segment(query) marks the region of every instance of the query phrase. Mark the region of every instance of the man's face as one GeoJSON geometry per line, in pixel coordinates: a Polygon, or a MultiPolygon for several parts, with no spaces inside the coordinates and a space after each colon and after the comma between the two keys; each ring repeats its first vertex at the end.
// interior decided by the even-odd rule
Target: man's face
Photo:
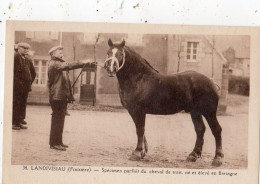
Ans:
{"type": "Polygon", "coordinates": [[[23,56],[27,55],[29,51],[29,49],[24,47],[18,47],[18,52],[23,56]]]}
{"type": "Polygon", "coordinates": [[[58,50],[54,51],[52,55],[58,58],[61,58],[62,60],[63,56],[63,50],[58,50]]]}

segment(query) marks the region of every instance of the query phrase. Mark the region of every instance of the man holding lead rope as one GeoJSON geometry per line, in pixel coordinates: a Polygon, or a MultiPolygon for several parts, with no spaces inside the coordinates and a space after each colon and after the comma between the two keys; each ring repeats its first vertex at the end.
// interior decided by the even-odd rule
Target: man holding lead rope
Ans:
{"type": "Polygon", "coordinates": [[[49,99],[52,110],[51,126],[49,144],[51,149],[59,150],[62,151],[66,151],[67,145],[63,144],[62,137],[64,125],[66,111],[67,107],[67,103],[74,101],[71,88],[71,83],[70,83],[68,71],[71,70],[85,67],[87,65],[91,65],[91,61],[89,60],[84,61],[80,62],[67,62],[63,60],[64,56],[63,55],[63,46],[56,46],[51,48],[48,53],[51,57],[48,67],[48,79],[49,95],[49,99]]]}

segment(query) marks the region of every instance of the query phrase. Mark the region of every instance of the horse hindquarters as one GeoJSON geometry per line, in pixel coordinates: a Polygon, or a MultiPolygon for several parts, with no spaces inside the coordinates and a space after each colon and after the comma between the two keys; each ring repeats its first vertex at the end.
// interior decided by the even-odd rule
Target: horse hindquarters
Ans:
{"type": "MultiPolygon", "coordinates": [[[[224,155],[222,151],[222,139],[221,135],[222,129],[217,119],[216,114],[217,113],[208,113],[210,114],[205,114],[203,115],[206,119],[215,138],[216,146],[216,150],[214,159],[212,163],[213,166],[218,166],[222,165],[222,159],[224,155]]],[[[197,137],[194,149],[193,150],[189,155],[187,158],[187,161],[196,162],[197,158],[201,156],[202,148],[204,141],[205,126],[203,122],[202,115],[199,113],[192,111],[191,114],[192,119],[196,133],[197,137]]]]}
{"type": "Polygon", "coordinates": [[[144,157],[148,150],[148,146],[147,141],[144,134],[145,130],[145,119],[146,115],[142,109],[135,108],[131,108],[133,109],[129,110],[129,114],[130,114],[134,122],[136,127],[137,139],[137,146],[136,148],[130,157],[130,160],[139,160],[144,157]]]}
{"type": "MultiPolygon", "coordinates": [[[[218,98],[215,96],[210,97],[212,98],[208,97],[208,100],[203,99],[203,100],[199,101],[203,103],[197,103],[194,109],[198,109],[193,111],[197,111],[200,114],[201,122],[200,124],[202,125],[202,120],[201,115],[202,115],[206,118],[207,122],[208,123],[213,135],[214,135],[216,146],[216,150],[214,159],[212,163],[213,166],[218,166],[222,165],[222,159],[224,156],[223,152],[222,151],[222,137],[221,135],[222,129],[217,119],[216,115],[218,98]]],[[[201,135],[202,139],[199,137],[200,132],[204,132],[201,130],[196,130],[196,127],[194,121],[197,122],[199,122],[200,121],[195,119],[198,119],[193,117],[192,118],[195,128],[197,135],[197,139],[196,144],[194,149],[192,153],[199,153],[200,152],[195,150],[196,147],[199,148],[199,143],[197,142],[200,139],[203,140],[203,135],[202,137],[201,135]]],[[[198,125],[197,125],[197,127],[203,127],[198,125]]],[[[196,159],[193,160],[196,161],[196,159]]]]}

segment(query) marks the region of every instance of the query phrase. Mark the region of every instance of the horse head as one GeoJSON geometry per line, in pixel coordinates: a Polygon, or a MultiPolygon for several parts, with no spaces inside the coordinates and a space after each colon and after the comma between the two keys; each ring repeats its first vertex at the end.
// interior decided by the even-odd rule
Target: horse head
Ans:
{"type": "Polygon", "coordinates": [[[114,44],[109,38],[108,43],[109,47],[110,47],[107,53],[107,58],[104,66],[107,71],[108,75],[111,77],[115,76],[116,73],[124,66],[125,60],[125,54],[124,49],[125,43],[124,39],[120,44],[114,44]]]}

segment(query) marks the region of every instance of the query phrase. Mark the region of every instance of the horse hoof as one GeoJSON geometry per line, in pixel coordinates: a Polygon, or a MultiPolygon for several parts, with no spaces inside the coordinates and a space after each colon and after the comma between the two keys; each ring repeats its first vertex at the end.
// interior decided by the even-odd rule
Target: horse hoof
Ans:
{"type": "Polygon", "coordinates": [[[195,162],[197,159],[197,157],[192,155],[189,155],[186,160],[188,162],[195,162]]]}
{"type": "Polygon", "coordinates": [[[142,158],[142,154],[140,152],[134,151],[131,155],[129,159],[129,160],[134,161],[138,161],[142,158]]]}
{"type": "Polygon", "coordinates": [[[196,161],[198,157],[200,157],[201,154],[197,154],[197,153],[193,151],[193,152],[190,153],[186,160],[186,161],[191,162],[195,162],[196,161]]]}
{"type": "Polygon", "coordinates": [[[146,153],[145,152],[141,152],[141,159],[143,159],[145,157],[146,153]]]}
{"type": "Polygon", "coordinates": [[[219,158],[214,158],[214,159],[211,165],[217,167],[221,166],[222,164],[222,162],[221,158],[217,157],[219,158]]]}

